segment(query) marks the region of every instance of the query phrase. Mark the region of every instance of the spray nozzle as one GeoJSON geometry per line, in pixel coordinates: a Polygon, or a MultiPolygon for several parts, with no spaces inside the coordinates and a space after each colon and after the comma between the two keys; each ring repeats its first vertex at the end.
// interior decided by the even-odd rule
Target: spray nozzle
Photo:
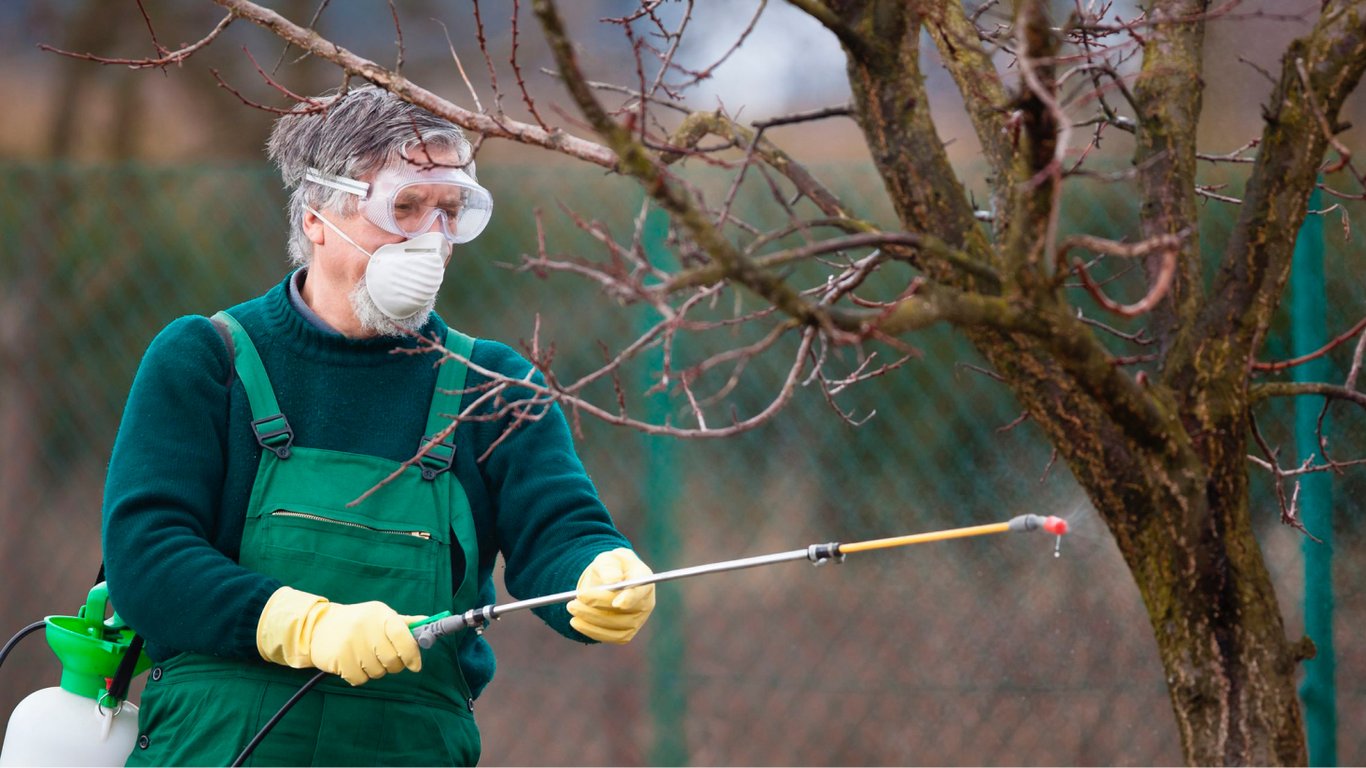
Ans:
{"type": "Polygon", "coordinates": [[[1043,516],[1031,514],[1014,517],[1007,523],[1009,532],[1027,532],[1041,529],[1058,537],[1055,543],[1054,556],[1059,557],[1060,551],[1061,537],[1069,532],[1069,525],[1066,520],[1056,516],[1043,516]]]}
{"type": "Polygon", "coordinates": [[[1056,516],[1044,516],[1032,514],[1028,514],[1015,517],[1008,521],[1009,530],[1013,532],[1027,532],[1041,529],[1048,533],[1060,536],[1068,533],[1069,525],[1065,520],[1056,516]]]}

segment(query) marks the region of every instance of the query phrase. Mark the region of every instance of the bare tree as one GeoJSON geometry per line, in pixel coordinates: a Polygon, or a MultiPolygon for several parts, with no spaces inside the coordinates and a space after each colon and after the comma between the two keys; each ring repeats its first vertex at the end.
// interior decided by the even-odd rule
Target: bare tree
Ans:
{"type": "MultiPolygon", "coordinates": [[[[1313,643],[1290,640],[1250,520],[1249,467],[1271,471],[1279,488],[1309,472],[1339,471],[1363,460],[1320,456],[1286,467],[1253,420],[1268,398],[1311,394],[1366,407],[1356,376],[1366,344],[1357,340],[1347,381],[1297,384],[1265,380],[1268,373],[1303,361],[1258,362],[1290,271],[1294,241],[1316,183],[1342,204],[1362,201],[1366,185],[1340,139],[1339,111],[1366,68],[1366,0],[1323,0],[1309,32],[1286,48],[1257,138],[1231,155],[1200,153],[1195,138],[1203,100],[1202,55],[1207,25],[1241,13],[1238,0],[1154,0],[1130,18],[1107,2],[1075,0],[1061,24],[1045,0],[986,1],[972,9],[948,0],[787,0],[835,34],[846,55],[852,104],[746,125],[725,111],[690,111],[682,96],[717,67],[685,67],[677,56],[697,7],[645,0],[627,15],[601,20],[629,43],[637,65],[620,84],[589,80],[554,0],[530,3],[577,116],[541,106],[529,86],[520,3],[512,3],[510,103],[525,106],[528,121],[508,116],[477,0],[471,27],[484,54],[493,94],[470,87],[467,109],[318,35],[311,19],[299,23],[246,0],[216,0],[227,16],[204,40],[141,63],[161,67],[191,55],[235,19],[245,19],[339,70],[339,85],[371,81],[480,135],[537,146],[628,176],[670,217],[677,268],[651,262],[641,248],[641,228],[620,240],[592,221],[578,222],[604,246],[599,256],[563,255],[541,237],[525,268],[579,273],[616,300],[653,305],[663,319],[634,342],[610,353],[604,367],[572,383],[556,378],[549,351],[534,340],[529,351],[546,383],[499,380],[478,398],[532,420],[543,402],[649,432],[701,438],[731,435],[775,417],[801,382],[819,384],[840,417],[836,394],[906,363],[916,331],[940,322],[954,326],[979,350],[1069,466],[1114,536],[1147,606],[1187,759],[1192,764],[1303,764],[1307,757],[1293,675],[1313,643]],[[901,228],[890,232],[869,222],[764,135],[773,125],[851,116],[862,131],[901,228]],[[990,172],[989,206],[978,211],[936,132],[922,69],[924,30],[956,82],[990,172]],[[1140,206],[1139,230],[1124,241],[1062,231],[1060,199],[1069,182],[1098,178],[1129,185],[1140,206]],[[676,391],[690,404],[687,423],[645,423],[632,414],[618,372],[647,348],[666,351],[658,388],[676,391]],[[736,414],[726,397],[757,355],[789,355],[790,369],[766,406],[736,414]],[[1198,205],[1203,195],[1241,206],[1211,279],[1202,278],[1198,205]],[[781,225],[764,227],[739,219],[730,206],[745,178],[769,186],[781,225]],[[750,329],[745,341],[695,360],[674,359],[674,339],[717,329],[750,329]],[[1200,161],[1245,163],[1250,169],[1241,199],[1196,185],[1200,161]],[[1092,169],[1093,150],[1114,131],[1133,136],[1132,169],[1108,175],[1092,169]],[[687,162],[729,170],[733,183],[722,195],[706,194],[675,171],[687,162]],[[585,393],[613,381],[616,402],[593,402],[585,393]],[[532,401],[505,402],[504,388],[531,389],[532,401]],[[1348,191],[1316,181],[1325,170],[1347,179],[1348,191]],[[1136,334],[1115,327],[1134,318],[1147,325],[1136,334]],[[1083,305],[1119,319],[1086,316],[1083,305]]],[[[1279,495],[1283,522],[1300,527],[1294,492],[1279,495]]],[[[1366,321],[1342,332],[1320,355],[1359,336],[1366,321]]],[[[469,85],[469,65],[456,59],[452,68],[469,85]]],[[[734,52],[754,26],[736,26],[734,52]]],[[[273,88],[290,93],[274,74],[261,73],[273,88]]]]}

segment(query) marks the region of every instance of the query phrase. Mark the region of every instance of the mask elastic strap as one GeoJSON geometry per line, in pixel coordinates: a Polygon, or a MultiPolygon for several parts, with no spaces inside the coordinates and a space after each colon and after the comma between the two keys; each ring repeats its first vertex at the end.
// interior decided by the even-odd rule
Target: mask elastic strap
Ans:
{"type": "Polygon", "coordinates": [[[373,257],[373,254],[360,246],[352,239],[319,212],[310,206],[306,205],[303,208],[317,217],[330,229],[344,240],[369,257],[373,257]]]}

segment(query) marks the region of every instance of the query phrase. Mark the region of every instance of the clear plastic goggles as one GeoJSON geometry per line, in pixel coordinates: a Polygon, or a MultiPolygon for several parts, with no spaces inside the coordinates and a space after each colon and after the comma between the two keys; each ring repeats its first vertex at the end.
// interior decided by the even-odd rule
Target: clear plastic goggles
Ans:
{"type": "Polygon", "coordinates": [[[490,193],[461,169],[448,167],[424,168],[385,168],[376,174],[374,182],[368,183],[309,169],[305,172],[305,180],[361,197],[359,208],[367,220],[388,232],[410,238],[431,231],[434,224],[439,223],[439,230],[453,245],[469,242],[482,232],[490,219],[493,205],[490,193]]]}

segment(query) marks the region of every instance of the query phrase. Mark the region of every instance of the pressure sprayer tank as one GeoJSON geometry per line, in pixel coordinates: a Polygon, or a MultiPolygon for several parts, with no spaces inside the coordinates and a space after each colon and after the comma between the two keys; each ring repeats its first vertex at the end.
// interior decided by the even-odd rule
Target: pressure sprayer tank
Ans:
{"type": "MultiPolygon", "coordinates": [[[[47,641],[62,665],[60,686],[41,689],[22,700],[10,717],[0,752],[0,766],[123,766],[138,735],[137,707],[130,702],[114,700],[107,690],[108,680],[113,677],[133,638],[133,630],[124,627],[116,614],[106,621],[107,587],[102,583],[92,589],[78,616],[48,616],[45,620],[47,641]]],[[[150,660],[141,653],[133,673],[138,675],[150,665],[150,660]]]]}

